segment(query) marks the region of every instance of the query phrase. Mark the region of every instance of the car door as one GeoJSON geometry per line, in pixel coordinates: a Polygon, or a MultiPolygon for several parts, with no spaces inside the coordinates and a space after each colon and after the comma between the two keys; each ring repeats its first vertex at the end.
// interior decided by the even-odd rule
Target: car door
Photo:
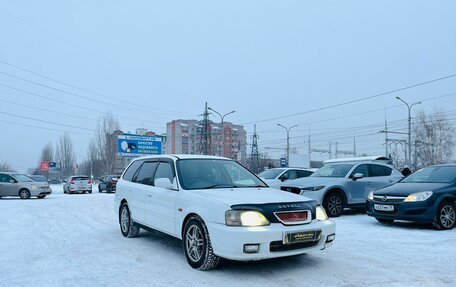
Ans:
{"type": "MultiPolygon", "coordinates": [[[[176,220],[176,207],[175,203],[177,197],[178,191],[173,189],[167,189],[154,186],[150,188],[149,187],[146,198],[146,202],[147,222],[153,225],[156,229],[169,234],[174,235],[176,234],[175,224],[176,220]]],[[[170,182],[177,186],[176,176],[174,170],[174,164],[172,160],[165,159],[161,159],[154,175],[153,183],[160,178],[168,178],[170,182]]]]}
{"type": "MultiPolygon", "coordinates": [[[[369,164],[369,174],[371,174],[372,178],[372,184],[374,189],[379,189],[386,186],[398,181],[400,177],[399,178],[392,176],[391,176],[393,172],[392,168],[383,165],[373,164],[369,164]]],[[[366,194],[366,198],[367,196],[369,194],[366,194]]]]}
{"type": "Polygon", "coordinates": [[[134,176],[131,188],[128,191],[129,195],[129,205],[131,208],[132,215],[135,221],[148,225],[149,227],[156,228],[149,223],[147,219],[146,200],[146,196],[152,187],[153,176],[158,165],[158,160],[148,160],[143,162],[134,176]]]}
{"type": "Polygon", "coordinates": [[[12,182],[11,181],[12,179],[14,183],[16,181],[10,176],[6,174],[0,174],[0,196],[6,196],[17,195],[17,193],[13,194],[14,190],[15,190],[12,182]]]}
{"type": "Polygon", "coordinates": [[[348,179],[346,191],[348,203],[349,204],[365,203],[366,198],[368,193],[373,190],[372,181],[371,183],[372,178],[370,176],[368,166],[367,164],[361,164],[354,168],[354,169],[351,173],[348,179]],[[355,180],[353,176],[358,173],[363,174],[363,177],[355,180]]]}

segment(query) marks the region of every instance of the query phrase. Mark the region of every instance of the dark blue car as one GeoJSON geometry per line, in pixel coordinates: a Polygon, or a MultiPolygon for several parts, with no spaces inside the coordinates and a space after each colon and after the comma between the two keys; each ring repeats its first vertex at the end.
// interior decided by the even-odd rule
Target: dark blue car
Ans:
{"type": "Polygon", "coordinates": [[[382,223],[391,223],[395,220],[402,220],[433,223],[435,229],[450,229],[455,226],[456,218],[456,164],[446,164],[427,167],[419,170],[397,183],[375,191],[370,193],[367,199],[367,214],[375,218],[382,223]]]}

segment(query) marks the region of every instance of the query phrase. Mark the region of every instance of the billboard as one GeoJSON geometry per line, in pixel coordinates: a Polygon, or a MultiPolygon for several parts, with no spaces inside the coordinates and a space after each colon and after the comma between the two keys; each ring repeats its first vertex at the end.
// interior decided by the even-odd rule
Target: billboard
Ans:
{"type": "Polygon", "coordinates": [[[50,162],[48,161],[42,161],[40,164],[40,171],[43,172],[49,172],[50,168],[50,162]]]}
{"type": "Polygon", "coordinates": [[[117,144],[118,150],[118,156],[132,156],[153,155],[162,154],[162,143],[163,141],[161,136],[149,136],[129,134],[122,134],[118,136],[117,144]]]}

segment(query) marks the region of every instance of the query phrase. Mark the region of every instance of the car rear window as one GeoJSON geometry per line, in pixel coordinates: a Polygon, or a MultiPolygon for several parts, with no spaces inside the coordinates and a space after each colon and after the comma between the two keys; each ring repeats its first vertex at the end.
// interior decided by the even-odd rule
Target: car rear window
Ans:
{"type": "Polygon", "coordinates": [[[87,180],[90,178],[83,176],[77,176],[79,177],[74,177],[71,179],[76,180],[87,180]]]}

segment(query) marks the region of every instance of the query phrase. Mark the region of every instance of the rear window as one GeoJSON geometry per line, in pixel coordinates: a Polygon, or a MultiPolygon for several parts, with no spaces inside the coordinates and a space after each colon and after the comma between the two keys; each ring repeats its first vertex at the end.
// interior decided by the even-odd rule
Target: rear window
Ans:
{"type": "Polygon", "coordinates": [[[390,176],[392,173],[392,169],[385,166],[372,164],[370,165],[369,166],[369,172],[370,176],[374,177],[379,176],[390,176]]]}
{"type": "Polygon", "coordinates": [[[73,180],[86,180],[90,179],[86,176],[79,176],[75,177],[72,177],[73,180]]]}
{"type": "Polygon", "coordinates": [[[143,161],[138,160],[138,161],[133,162],[128,168],[124,174],[123,177],[124,180],[128,181],[132,181],[134,175],[138,169],[141,165],[143,161]]]}

